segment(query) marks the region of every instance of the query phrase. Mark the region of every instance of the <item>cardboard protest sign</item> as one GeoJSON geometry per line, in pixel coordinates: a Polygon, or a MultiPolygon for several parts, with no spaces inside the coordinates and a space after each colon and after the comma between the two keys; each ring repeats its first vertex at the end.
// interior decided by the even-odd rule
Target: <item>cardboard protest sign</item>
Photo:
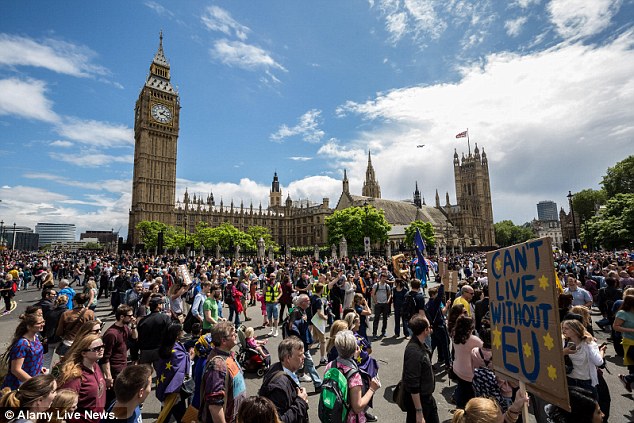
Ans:
{"type": "Polygon", "coordinates": [[[440,261],[438,263],[438,274],[441,278],[445,291],[445,292],[449,292],[448,289],[449,287],[448,282],[449,284],[448,275],[448,267],[446,262],[440,261]]]}
{"type": "Polygon", "coordinates": [[[186,265],[182,263],[179,267],[180,272],[181,276],[183,279],[184,284],[188,284],[187,285],[192,283],[191,277],[186,265]]]}
{"type": "Polygon", "coordinates": [[[448,284],[447,291],[453,293],[457,292],[458,288],[459,272],[454,270],[455,271],[448,271],[447,274],[448,284]]]}
{"type": "Polygon", "coordinates": [[[492,348],[494,369],[503,375],[526,383],[527,389],[539,397],[564,409],[570,410],[566,376],[562,347],[562,340],[557,301],[558,294],[555,278],[550,237],[546,237],[487,253],[487,262],[489,285],[492,348]]]}

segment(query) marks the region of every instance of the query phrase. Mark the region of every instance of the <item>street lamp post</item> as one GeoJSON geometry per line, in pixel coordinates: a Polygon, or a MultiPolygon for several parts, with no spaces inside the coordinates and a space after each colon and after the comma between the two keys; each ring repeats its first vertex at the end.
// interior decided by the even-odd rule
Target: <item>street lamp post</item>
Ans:
{"type": "MultiPolygon", "coordinates": [[[[365,200],[364,203],[365,218],[364,223],[364,237],[368,237],[368,216],[369,212],[367,200],[365,200]]],[[[369,258],[370,256],[370,252],[368,247],[365,255],[369,258]]],[[[364,249],[365,247],[365,238],[364,240],[364,249]]]]}
{"type": "Polygon", "coordinates": [[[14,221],[13,228],[13,233],[12,246],[12,250],[15,250],[16,234],[16,224],[14,221]]]}
{"type": "Polygon", "coordinates": [[[574,212],[573,204],[572,199],[573,199],[573,195],[570,190],[567,196],[567,197],[569,201],[569,205],[571,213],[572,222],[573,230],[571,243],[571,247],[572,251],[575,251],[575,243],[577,236],[576,226],[574,212]]]}

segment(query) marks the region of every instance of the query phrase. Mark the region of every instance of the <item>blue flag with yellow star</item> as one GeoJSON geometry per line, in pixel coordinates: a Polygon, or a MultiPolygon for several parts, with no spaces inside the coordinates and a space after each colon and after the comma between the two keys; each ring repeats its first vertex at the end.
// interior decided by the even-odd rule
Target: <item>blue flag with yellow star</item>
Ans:
{"type": "Polygon", "coordinates": [[[168,394],[179,392],[186,376],[190,370],[190,358],[189,354],[181,343],[177,342],[174,346],[169,359],[159,359],[155,364],[155,368],[157,375],[156,396],[159,401],[164,401],[168,394]]]}
{"type": "Polygon", "coordinates": [[[420,266],[424,273],[424,275],[428,275],[428,270],[426,261],[424,257],[424,252],[426,247],[424,241],[420,232],[419,228],[416,228],[416,232],[414,235],[414,239],[415,249],[418,260],[418,266],[420,266]]]}

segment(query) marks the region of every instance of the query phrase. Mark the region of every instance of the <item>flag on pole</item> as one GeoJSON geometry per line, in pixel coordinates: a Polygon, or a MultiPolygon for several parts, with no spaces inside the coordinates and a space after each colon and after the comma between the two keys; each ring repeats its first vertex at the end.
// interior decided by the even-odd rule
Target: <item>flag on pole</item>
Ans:
{"type": "Polygon", "coordinates": [[[464,131],[459,133],[456,135],[456,138],[462,138],[467,137],[467,135],[468,131],[464,131]]]}
{"type": "Polygon", "coordinates": [[[416,254],[418,259],[418,264],[424,271],[426,275],[428,272],[427,263],[424,257],[424,252],[426,247],[423,239],[419,229],[416,227],[416,232],[414,236],[414,241],[416,254]]]}

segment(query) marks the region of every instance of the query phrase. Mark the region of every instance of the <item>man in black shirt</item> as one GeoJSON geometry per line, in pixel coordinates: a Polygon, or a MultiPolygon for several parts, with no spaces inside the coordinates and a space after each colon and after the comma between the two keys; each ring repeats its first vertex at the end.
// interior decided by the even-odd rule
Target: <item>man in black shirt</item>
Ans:
{"type": "Polygon", "coordinates": [[[163,312],[164,297],[160,294],[152,294],[149,305],[151,313],[140,321],[138,325],[138,344],[140,351],[140,364],[152,363],[159,359],[158,350],[162,338],[159,335],[166,332],[170,324],[171,320],[169,316],[163,312]]]}

